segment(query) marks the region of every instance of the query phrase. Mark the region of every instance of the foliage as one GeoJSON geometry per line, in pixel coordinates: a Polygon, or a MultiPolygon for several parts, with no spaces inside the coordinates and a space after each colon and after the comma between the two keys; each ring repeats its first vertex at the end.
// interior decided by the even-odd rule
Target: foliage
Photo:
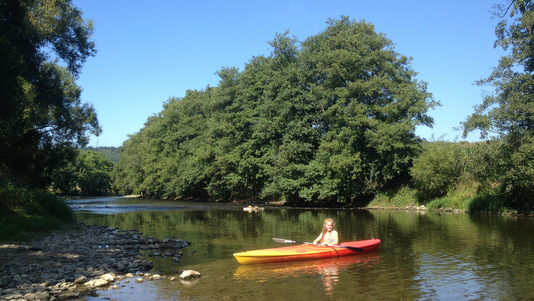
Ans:
{"type": "Polygon", "coordinates": [[[475,212],[496,210],[500,213],[515,207],[503,192],[502,175],[498,173],[503,171],[502,166],[503,158],[499,157],[504,146],[498,139],[475,143],[468,143],[464,142],[456,143],[439,141],[435,142],[427,142],[423,144],[423,151],[419,157],[414,160],[414,164],[410,171],[412,176],[412,184],[418,189],[418,198],[420,203],[425,203],[429,209],[460,209],[475,212]]]}
{"type": "Polygon", "coordinates": [[[507,55],[500,58],[499,64],[487,78],[479,81],[478,84],[493,86],[495,91],[485,97],[482,104],[476,107],[474,112],[464,124],[464,135],[474,130],[480,130],[483,137],[487,137],[492,133],[494,138],[502,141],[497,157],[501,158],[499,163],[498,180],[503,186],[504,191],[510,200],[510,205],[523,212],[534,209],[534,167],[531,162],[534,146],[534,108],[532,99],[534,63],[534,36],[533,32],[534,2],[526,0],[514,0],[509,5],[497,7],[497,12],[502,19],[496,27],[497,40],[495,44],[508,51],[507,55]],[[504,17],[508,14],[509,18],[504,17]]]}
{"type": "Polygon", "coordinates": [[[419,189],[425,199],[430,199],[445,196],[450,189],[455,187],[464,171],[466,158],[465,154],[459,144],[439,141],[437,142],[427,142],[423,144],[423,152],[414,161],[413,166],[410,170],[413,184],[419,189]]]}
{"type": "Polygon", "coordinates": [[[91,196],[107,194],[111,193],[111,175],[114,164],[102,153],[89,150],[84,151],[80,149],[74,163],[68,163],[65,167],[58,169],[54,175],[54,181],[52,187],[56,193],[65,194],[72,194],[91,195],[91,196]]]}
{"type": "Polygon", "coordinates": [[[0,117],[0,178],[21,178],[33,186],[44,187],[50,183],[53,171],[75,157],[74,149],[87,143],[88,133],[99,134],[100,130],[94,108],[90,105],[82,103],[80,99],[81,89],[76,85],[75,80],[86,58],[95,54],[94,43],[90,40],[93,30],[92,22],[84,20],[80,11],[72,5],[70,0],[47,1],[43,0],[9,0],[0,2],[0,81],[0,97],[2,104],[0,117]]]}
{"type": "Polygon", "coordinates": [[[47,191],[31,188],[14,182],[4,181],[0,181],[0,241],[16,240],[29,238],[30,233],[56,228],[64,222],[69,222],[73,221],[72,211],[65,202],[47,191]]]}
{"type": "Polygon", "coordinates": [[[436,105],[424,82],[415,79],[416,74],[410,67],[410,59],[395,52],[392,42],[383,35],[375,32],[372,24],[350,21],[346,16],[338,20],[330,20],[324,31],[300,43],[288,33],[278,34],[269,43],[273,49],[270,55],[253,57],[242,72],[235,68],[223,68],[218,73],[221,79],[218,86],[199,91],[187,91],[184,98],[170,98],[164,105],[162,112],[149,118],[143,129],[129,138],[122,147],[121,159],[113,171],[114,186],[121,193],[133,193],[147,196],[208,198],[225,201],[236,200],[268,201],[285,200],[291,203],[324,204],[355,204],[367,199],[407,172],[420,147],[420,141],[415,135],[415,126],[431,125],[433,121],[425,112],[436,105]]]}
{"type": "Polygon", "coordinates": [[[119,162],[120,158],[121,152],[120,148],[116,147],[95,147],[89,146],[82,149],[85,151],[90,150],[96,152],[102,153],[105,156],[112,162],[115,164],[119,162]]]}
{"type": "Polygon", "coordinates": [[[97,195],[109,193],[111,188],[111,172],[113,168],[113,164],[107,157],[100,153],[89,150],[87,151],[81,152],[76,162],[78,185],[82,193],[86,195],[97,195]]]}
{"type": "Polygon", "coordinates": [[[390,189],[383,192],[378,193],[368,205],[368,207],[395,208],[405,208],[411,206],[417,206],[419,203],[418,196],[418,190],[408,186],[404,186],[394,189],[390,189]]]}
{"type": "Polygon", "coordinates": [[[438,197],[431,197],[427,195],[423,195],[419,189],[407,186],[382,192],[376,195],[373,200],[369,203],[368,207],[395,208],[403,208],[422,205],[423,204],[430,210],[466,210],[472,213],[490,212],[499,213],[504,213],[513,211],[509,206],[506,198],[501,195],[493,188],[485,187],[473,178],[460,177],[463,178],[448,188],[446,194],[438,197]]]}
{"type": "MultiPolygon", "coordinates": [[[[9,215],[0,214],[0,242],[21,241],[29,240],[45,232],[60,228],[66,225],[65,221],[63,221],[53,216],[43,216],[33,215],[29,216],[9,215]]],[[[71,221],[67,221],[67,224],[72,225],[71,221]]]]}
{"type": "Polygon", "coordinates": [[[452,210],[456,209],[463,210],[469,210],[473,201],[478,197],[478,182],[471,182],[467,183],[458,184],[454,187],[445,195],[441,197],[435,198],[430,201],[426,204],[427,208],[431,210],[443,209],[448,210],[452,210]]]}
{"type": "Polygon", "coordinates": [[[471,202],[468,207],[469,212],[476,213],[485,213],[489,212],[494,213],[505,213],[510,211],[508,206],[507,201],[503,196],[498,195],[482,194],[478,194],[471,202]]]}

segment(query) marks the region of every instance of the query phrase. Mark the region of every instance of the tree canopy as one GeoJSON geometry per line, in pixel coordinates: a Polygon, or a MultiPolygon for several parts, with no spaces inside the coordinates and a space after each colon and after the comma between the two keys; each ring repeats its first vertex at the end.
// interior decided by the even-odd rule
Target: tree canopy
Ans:
{"type": "Polygon", "coordinates": [[[487,78],[480,80],[478,84],[492,86],[495,90],[483,99],[483,103],[475,108],[475,112],[463,123],[464,129],[464,135],[474,130],[480,130],[483,139],[489,137],[502,142],[499,151],[498,173],[501,177],[497,178],[504,192],[510,197],[513,207],[533,208],[534,204],[534,102],[533,94],[534,88],[534,35],[533,31],[534,17],[534,2],[527,0],[515,0],[504,6],[496,6],[496,13],[501,19],[496,28],[497,39],[495,43],[495,47],[502,47],[508,53],[499,60],[499,64],[487,78]]]}
{"type": "Polygon", "coordinates": [[[83,19],[81,11],[72,5],[71,0],[7,0],[0,2],[0,79],[0,98],[3,106],[0,114],[0,177],[21,178],[33,185],[44,186],[49,184],[54,169],[73,159],[75,155],[74,149],[87,144],[89,133],[98,135],[101,131],[94,108],[89,104],[80,102],[81,89],[76,85],[75,80],[86,58],[96,53],[95,44],[91,39],[93,31],[92,21],[83,19]]]}
{"type": "Polygon", "coordinates": [[[170,98],[160,113],[149,118],[144,127],[124,143],[121,158],[114,171],[115,186],[120,192],[167,197],[202,197],[220,200],[285,200],[295,203],[355,203],[371,196],[388,184],[404,176],[420,148],[420,140],[415,134],[416,125],[431,126],[434,120],[426,112],[436,105],[424,82],[416,79],[417,74],[410,66],[410,59],[395,52],[393,42],[376,31],[371,23],[352,21],[343,16],[339,20],[330,19],[325,30],[300,42],[288,33],[278,34],[268,43],[272,48],[270,55],[253,56],[242,71],[228,66],[217,72],[220,77],[219,86],[187,92],[184,98],[170,98]]]}

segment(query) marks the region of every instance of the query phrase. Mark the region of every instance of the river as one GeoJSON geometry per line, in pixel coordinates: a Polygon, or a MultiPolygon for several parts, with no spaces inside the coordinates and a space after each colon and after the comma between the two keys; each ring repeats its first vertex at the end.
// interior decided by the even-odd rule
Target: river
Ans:
{"type": "Polygon", "coordinates": [[[193,245],[183,250],[182,262],[176,263],[171,258],[153,257],[154,267],[152,272],[167,276],[176,276],[179,270],[192,269],[201,273],[203,277],[192,283],[172,282],[167,279],[136,284],[129,284],[118,290],[102,291],[99,297],[91,297],[87,300],[363,300],[517,300],[534,299],[534,219],[524,217],[472,215],[461,213],[446,213],[394,210],[363,210],[268,207],[256,213],[244,212],[242,206],[234,205],[121,198],[71,199],[70,202],[78,220],[88,224],[112,226],[127,230],[134,229],[158,238],[173,237],[191,241],[193,245]],[[361,240],[376,237],[382,240],[379,252],[325,260],[278,264],[240,265],[231,254],[239,251],[283,246],[271,240],[273,237],[304,241],[312,241],[321,231],[323,220],[328,217],[334,219],[341,241],[361,240]]]}

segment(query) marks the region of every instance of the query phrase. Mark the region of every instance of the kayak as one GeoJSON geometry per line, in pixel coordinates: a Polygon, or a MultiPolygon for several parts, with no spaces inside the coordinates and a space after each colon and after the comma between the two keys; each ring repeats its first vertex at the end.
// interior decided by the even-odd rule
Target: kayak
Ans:
{"type": "Polygon", "coordinates": [[[266,263],[281,262],[296,261],[327,258],[356,255],[376,251],[379,249],[380,239],[375,239],[355,241],[351,242],[344,242],[338,245],[318,246],[314,244],[306,243],[291,246],[265,249],[254,250],[235,253],[233,255],[240,264],[247,264],[266,263]]]}

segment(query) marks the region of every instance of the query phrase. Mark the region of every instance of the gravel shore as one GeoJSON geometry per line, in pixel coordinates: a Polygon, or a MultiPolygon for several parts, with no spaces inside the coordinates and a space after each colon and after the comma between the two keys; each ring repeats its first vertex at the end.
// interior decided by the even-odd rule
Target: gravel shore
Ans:
{"type": "Polygon", "coordinates": [[[87,295],[95,295],[97,290],[111,288],[115,282],[125,278],[143,274],[152,269],[152,262],[142,258],[142,253],[149,253],[153,256],[163,255],[172,257],[176,262],[180,262],[181,250],[191,244],[187,241],[173,238],[156,239],[135,231],[126,231],[115,228],[84,225],[70,229],[56,230],[33,241],[7,244],[0,245],[0,300],[66,300],[83,299],[87,295]]]}

